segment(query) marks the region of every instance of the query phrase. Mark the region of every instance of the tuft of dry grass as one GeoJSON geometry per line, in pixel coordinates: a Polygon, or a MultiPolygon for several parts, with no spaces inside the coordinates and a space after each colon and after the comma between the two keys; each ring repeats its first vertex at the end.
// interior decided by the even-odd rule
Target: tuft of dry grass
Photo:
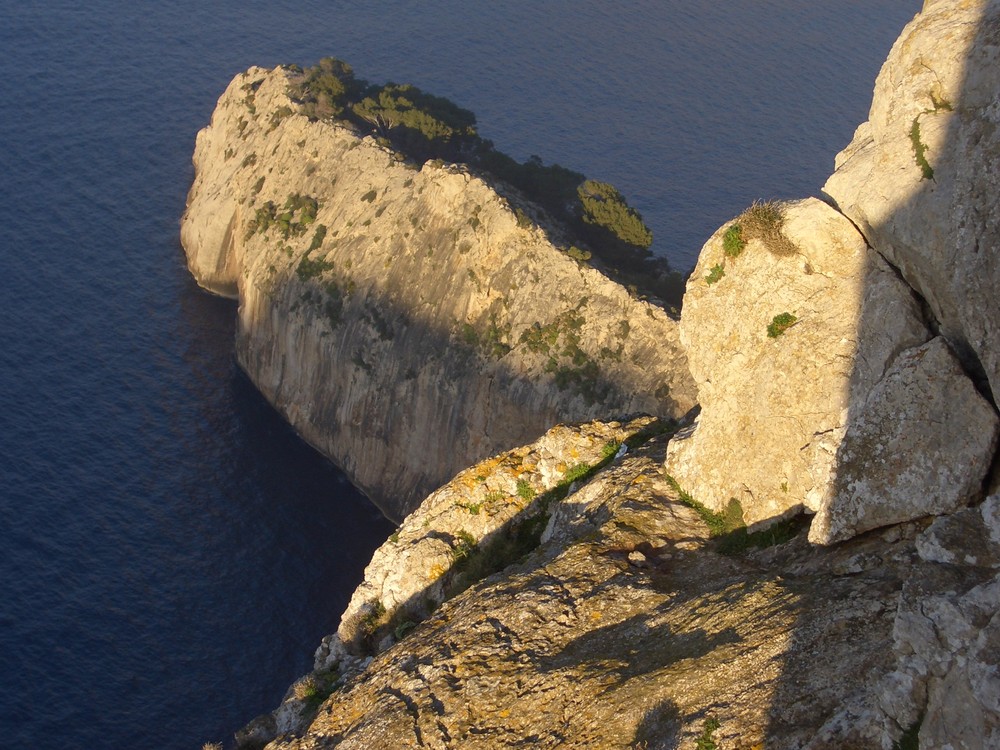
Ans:
{"type": "Polygon", "coordinates": [[[739,216],[735,222],[740,228],[742,239],[747,242],[754,239],[761,241],[769,251],[777,255],[791,255],[798,252],[798,248],[787,237],[783,232],[785,213],[784,205],[777,201],[769,200],[767,201],[756,201],[739,216]]]}

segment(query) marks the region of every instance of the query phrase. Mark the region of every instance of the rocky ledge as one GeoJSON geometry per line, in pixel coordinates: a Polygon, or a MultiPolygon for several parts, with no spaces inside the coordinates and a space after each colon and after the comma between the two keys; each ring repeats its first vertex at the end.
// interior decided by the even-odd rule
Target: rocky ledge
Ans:
{"type": "Polygon", "coordinates": [[[252,723],[239,736],[240,746],[291,749],[405,747],[455,748],[554,747],[603,748],[892,748],[919,734],[922,748],[986,748],[1000,743],[1000,681],[996,645],[1000,632],[1000,496],[953,516],[908,523],[822,549],[808,543],[803,524],[764,534],[722,530],[662,472],[669,431],[643,421],[557,427],[537,442],[472,467],[434,494],[377,553],[336,634],[317,651],[315,671],[293,685],[279,710],[252,723]],[[526,528],[539,546],[522,556],[526,528]]]}

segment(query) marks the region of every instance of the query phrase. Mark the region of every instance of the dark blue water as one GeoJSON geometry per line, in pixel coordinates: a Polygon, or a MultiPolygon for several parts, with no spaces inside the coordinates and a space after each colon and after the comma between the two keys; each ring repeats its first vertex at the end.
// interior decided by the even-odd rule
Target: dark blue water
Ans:
{"type": "Polygon", "coordinates": [[[308,63],[330,53],[350,61],[364,78],[413,82],[478,112],[481,132],[518,159],[533,153],[618,185],[648,219],[659,252],[688,269],[707,234],[756,198],[814,194],[867,110],[872,81],[894,38],[920,2],[643,1],[622,5],[585,1],[477,3],[459,2],[264,2],[0,2],[0,585],[0,734],[3,745],[37,748],[198,748],[204,740],[223,740],[245,721],[276,704],[288,683],[307,668],[320,636],[332,631],[365,562],[392,528],[329,464],[301,443],[242,378],[233,362],[234,306],[200,292],[187,276],[176,234],[188,186],[193,138],[231,77],[251,64],[308,63]]]}

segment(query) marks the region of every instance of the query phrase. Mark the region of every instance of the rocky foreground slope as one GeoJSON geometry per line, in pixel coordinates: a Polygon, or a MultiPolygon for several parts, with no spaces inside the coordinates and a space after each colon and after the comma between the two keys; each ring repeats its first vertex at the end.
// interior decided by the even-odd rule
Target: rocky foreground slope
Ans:
{"type": "MultiPolygon", "coordinates": [[[[1000,245],[995,182],[1000,166],[1000,0],[928,0],[894,46],[876,84],[871,116],[841,156],[822,200],[757,205],[724,226],[706,244],[686,292],[678,352],[671,332],[662,366],[671,375],[660,410],[678,413],[691,386],[670,368],[687,357],[701,412],[686,424],[646,417],[565,425],[465,469],[428,497],[375,555],[338,628],[317,650],[315,669],[292,686],[279,709],[250,723],[236,738],[242,748],[512,747],[788,749],[1000,749],[1000,496],[997,492],[997,249],[1000,245]]],[[[305,331],[320,332],[314,312],[287,343],[250,344],[258,317],[286,320],[282,305],[260,307],[260,264],[280,257],[245,228],[198,239],[202,278],[232,278],[241,296],[242,355],[283,347],[264,362],[298,362],[295,346],[314,347],[308,367],[330,372],[305,331]]],[[[300,309],[317,290],[297,270],[312,256],[280,247],[289,261],[271,272],[284,307],[300,309]]],[[[454,170],[423,167],[437,207],[480,193],[477,179],[454,170]]],[[[197,184],[193,195],[218,197],[237,226],[246,211],[219,179],[197,184]]],[[[622,370],[617,382],[636,406],[658,387],[622,370]]],[[[344,157],[365,147],[366,168],[400,168],[371,144],[342,149],[344,157]]],[[[493,230],[523,240],[497,198],[493,230]]],[[[345,233],[367,214],[348,200],[339,210],[345,233]]],[[[185,232],[209,232],[193,199],[185,232]]],[[[250,72],[239,86],[261,80],[258,93],[284,73],[250,72]]],[[[604,282],[574,265],[572,278],[604,289],[604,282]]],[[[617,317],[586,318],[595,336],[617,317]]],[[[319,408],[319,394],[304,391],[303,412],[319,408]]],[[[324,279],[333,280],[350,258],[339,256],[324,279]]],[[[250,182],[238,169],[228,168],[226,180],[250,182]]],[[[241,107],[231,86],[224,109],[241,107]]],[[[460,360],[444,353],[441,375],[460,360]]],[[[355,238],[350,251],[363,256],[368,245],[355,238]]],[[[206,154],[212,130],[200,136],[199,151],[206,154]]],[[[426,381],[418,401],[435,403],[426,381]]],[[[344,342],[336,326],[324,337],[344,342]]]]}

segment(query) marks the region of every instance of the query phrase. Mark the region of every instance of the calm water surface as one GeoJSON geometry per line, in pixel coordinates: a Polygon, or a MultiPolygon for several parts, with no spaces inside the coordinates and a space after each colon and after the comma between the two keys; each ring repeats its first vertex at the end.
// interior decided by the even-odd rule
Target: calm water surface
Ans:
{"type": "Polygon", "coordinates": [[[276,704],[288,683],[307,668],[320,637],[332,630],[368,558],[392,528],[334,467],[303,445],[241,377],[233,361],[234,306],[200,292],[185,272],[177,238],[195,137],[231,76],[253,64],[310,63],[328,53],[344,58],[366,79],[411,81],[477,112],[482,133],[518,159],[534,154],[618,185],[654,228],[657,251],[688,270],[706,236],[756,198],[813,195],[866,112],[873,79],[892,42],[920,2],[748,0],[720,3],[639,0],[626,6],[593,2],[297,2],[284,9],[274,2],[0,2],[0,291],[0,654],[0,734],[3,745],[37,748],[198,748],[204,740],[223,740],[248,719],[276,704]]]}

